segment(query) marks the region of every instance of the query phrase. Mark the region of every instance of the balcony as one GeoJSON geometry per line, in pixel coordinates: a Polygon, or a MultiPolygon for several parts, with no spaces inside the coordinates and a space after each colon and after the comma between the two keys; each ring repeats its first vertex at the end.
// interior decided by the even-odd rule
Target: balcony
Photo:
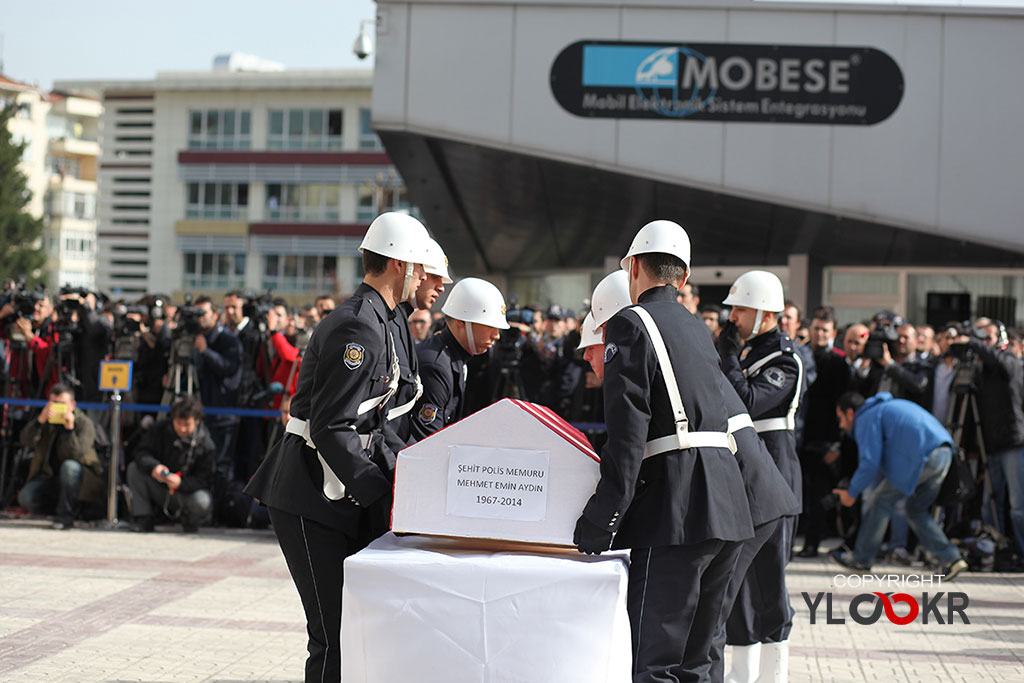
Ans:
{"type": "Polygon", "coordinates": [[[48,182],[50,191],[61,191],[93,195],[97,194],[97,182],[94,180],[89,180],[68,176],[61,177],[58,173],[52,173],[48,182]]]}
{"type": "Polygon", "coordinates": [[[100,147],[97,141],[93,140],[64,137],[60,138],[51,139],[50,144],[50,153],[54,156],[69,156],[92,157],[98,157],[100,153],[100,147]]]}

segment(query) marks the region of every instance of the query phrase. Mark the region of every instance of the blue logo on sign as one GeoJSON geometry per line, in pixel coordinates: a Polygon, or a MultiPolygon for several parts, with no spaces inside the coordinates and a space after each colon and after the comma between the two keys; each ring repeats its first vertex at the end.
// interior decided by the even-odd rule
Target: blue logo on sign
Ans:
{"type": "Polygon", "coordinates": [[[696,79],[691,78],[693,85],[681,94],[681,83],[685,80],[680,72],[681,64],[686,63],[688,70],[705,63],[706,57],[697,51],[681,46],[662,47],[623,45],[598,45],[583,45],[583,53],[581,81],[584,87],[625,87],[634,89],[643,109],[666,116],[683,117],[702,111],[717,94],[717,86],[702,94],[696,79]]]}

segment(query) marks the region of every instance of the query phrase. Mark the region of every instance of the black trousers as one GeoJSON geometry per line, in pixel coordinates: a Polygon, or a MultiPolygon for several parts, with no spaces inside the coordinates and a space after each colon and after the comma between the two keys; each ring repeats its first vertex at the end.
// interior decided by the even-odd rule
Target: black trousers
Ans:
{"type": "Polygon", "coordinates": [[[742,546],[739,542],[710,540],[691,545],[632,549],[627,604],[631,623],[633,644],[633,683],[672,683],[707,680],[712,639],[721,615],[729,578],[735,568],[742,546]]]}
{"type": "Polygon", "coordinates": [[[298,590],[306,617],[309,655],[305,663],[305,683],[337,683],[341,678],[341,642],[340,635],[342,606],[343,560],[361,548],[342,531],[275,508],[269,508],[270,517],[290,573],[298,590]]]}
{"type": "Polygon", "coordinates": [[[745,574],[726,622],[727,644],[744,646],[762,642],[781,642],[788,639],[791,630],[794,612],[791,606],[785,580],[786,569],[792,549],[797,517],[788,516],[780,519],[776,527],[754,556],[745,574]]]}
{"type": "Polygon", "coordinates": [[[714,636],[710,653],[710,680],[719,683],[724,680],[724,648],[727,640],[726,623],[749,568],[755,557],[766,542],[776,531],[780,520],[776,519],[755,527],[755,536],[751,538],[741,542],[741,549],[735,569],[729,580],[723,605],[723,609],[714,636]]]}

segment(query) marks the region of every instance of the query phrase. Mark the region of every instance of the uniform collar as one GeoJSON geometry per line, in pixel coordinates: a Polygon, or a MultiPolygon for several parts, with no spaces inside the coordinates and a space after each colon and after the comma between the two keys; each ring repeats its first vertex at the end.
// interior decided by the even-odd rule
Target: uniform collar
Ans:
{"type": "Polygon", "coordinates": [[[452,356],[453,360],[460,360],[465,363],[469,360],[470,355],[456,338],[449,328],[446,325],[441,332],[442,337],[446,346],[452,356]]]}
{"type": "Polygon", "coordinates": [[[384,301],[382,296],[377,290],[363,281],[355,291],[354,296],[360,296],[370,303],[382,320],[387,321],[392,319],[395,315],[395,310],[389,308],[384,301]]]}
{"type": "Polygon", "coordinates": [[[676,301],[677,289],[671,285],[662,285],[650,288],[639,295],[638,299],[638,303],[644,303],[660,301],[676,301]]]}
{"type": "Polygon", "coordinates": [[[755,337],[750,339],[746,342],[746,346],[756,347],[776,338],[781,335],[781,330],[777,326],[766,332],[762,333],[755,337]]]}

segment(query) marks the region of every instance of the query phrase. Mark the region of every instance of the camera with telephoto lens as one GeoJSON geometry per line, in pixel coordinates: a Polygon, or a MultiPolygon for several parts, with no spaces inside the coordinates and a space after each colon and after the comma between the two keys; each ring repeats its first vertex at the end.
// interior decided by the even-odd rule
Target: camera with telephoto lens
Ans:
{"type": "Polygon", "coordinates": [[[260,330],[265,332],[267,328],[267,316],[274,307],[272,294],[272,290],[268,289],[265,294],[256,294],[250,290],[244,291],[243,296],[244,302],[242,308],[242,313],[244,317],[248,317],[260,330]]]}
{"type": "Polygon", "coordinates": [[[205,314],[205,310],[201,307],[193,305],[193,295],[187,292],[184,297],[184,304],[177,309],[177,326],[174,331],[174,337],[189,336],[193,337],[201,332],[200,318],[205,314]]]}
{"type": "MultiPolygon", "coordinates": [[[[839,494],[830,492],[820,499],[820,504],[823,510],[827,512],[835,511],[842,508],[841,500],[839,494]]],[[[844,478],[837,483],[835,487],[839,489],[848,490],[850,485],[850,478],[844,478]]]]}
{"type": "Polygon", "coordinates": [[[10,327],[8,337],[12,342],[25,343],[25,337],[11,324],[15,321],[22,318],[31,320],[35,314],[36,304],[45,299],[45,295],[41,288],[33,290],[26,289],[24,279],[17,281],[6,281],[3,293],[0,297],[0,308],[9,304],[14,308],[14,312],[0,320],[0,327],[10,327]]]}
{"type": "Polygon", "coordinates": [[[877,329],[870,331],[863,350],[863,356],[868,359],[874,360],[881,359],[884,354],[884,349],[887,345],[891,355],[893,352],[893,346],[898,340],[898,336],[896,330],[891,326],[884,326],[877,329]]]}

